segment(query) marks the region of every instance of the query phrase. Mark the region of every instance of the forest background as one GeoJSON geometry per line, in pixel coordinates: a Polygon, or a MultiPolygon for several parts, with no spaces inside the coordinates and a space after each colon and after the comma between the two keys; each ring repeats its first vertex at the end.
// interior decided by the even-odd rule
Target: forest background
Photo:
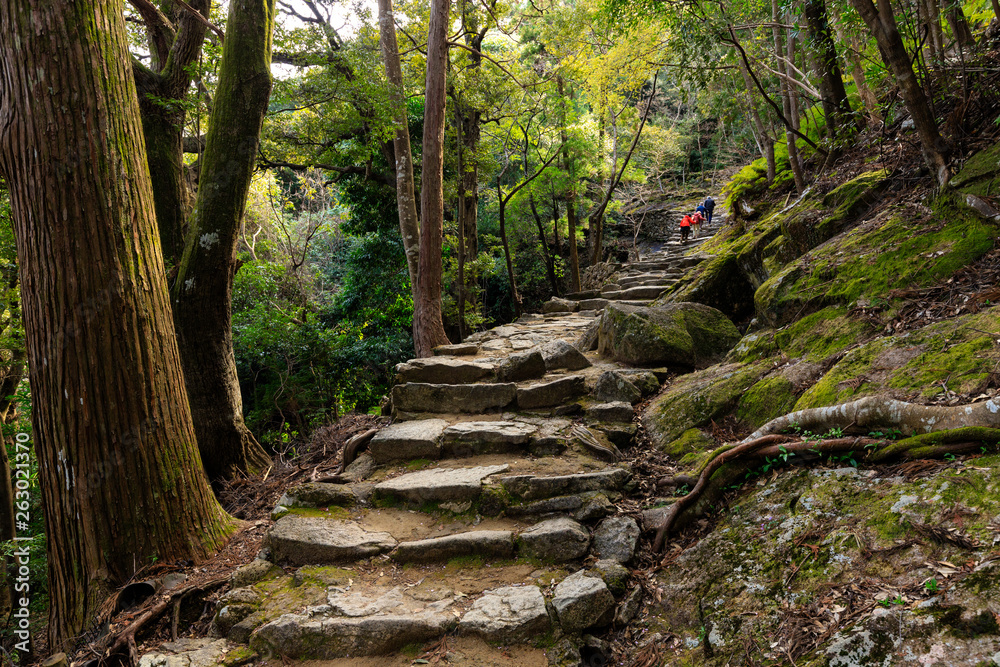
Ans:
{"type": "MultiPolygon", "coordinates": [[[[949,95],[947,71],[965,67],[978,29],[1000,14],[996,0],[959,3],[824,2],[602,3],[596,1],[505,3],[495,0],[388,4],[344,10],[319,1],[221,4],[137,1],[96,14],[123,28],[142,131],[163,266],[149,265],[168,287],[193,423],[209,480],[218,481],[265,468],[272,452],[291,457],[308,433],[352,410],[377,411],[396,363],[427,352],[429,343],[458,342],[473,331],[510,321],[550,297],[595,285],[603,262],[635,255],[649,204],[715,192],[728,168],[754,162],[737,176],[726,203],[734,209],[749,192],[797,193],[850,149],[859,130],[912,120],[926,162],[924,175],[944,186],[962,149],[933,109],[936,96],[949,95]],[[409,207],[421,200],[421,231],[441,225],[428,253],[405,226],[407,164],[411,164],[409,207]],[[401,159],[403,139],[412,144],[412,160],[401,159]],[[420,320],[429,293],[432,323],[420,320]],[[443,99],[430,98],[432,72],[443,99]],[[437,213],[425,207],[436,192],[437,213]]],[[[16,433],[31,433],[51,404],[23,381],[43,357],[31,353],[20,293],[30,241],[17,204],[30,198],[13,158],[19,146],[6,136],[0,245],[6,302],[2,324],[5,361],[0,412],[13,459],[16,433]]],[[[37,485],[54,472],[63,431],[31,464],[35,609],[52,608],[43,552],[51,554],[58,485],[37,485]],[[39,523],[44,490],[50,537],[39,523]]],[[[99,594],[60,602],[63,616],[49,619],[53,647],[78,634],[96,614],[99,594]]],[[[4,35],[18,34],[18,10],[4,7],[4,35]]],[[[151,541],[140,550],[144,559],[178,554],[151,541]]],[[[3,66],[14,71],[18,46],[6,39],[3,66]]],[[[132,574],[111,566],[105,584],[112,588],[132,574]]],[[[222,537],[229,529],[217,515],[208,533],[222,537]]]]}

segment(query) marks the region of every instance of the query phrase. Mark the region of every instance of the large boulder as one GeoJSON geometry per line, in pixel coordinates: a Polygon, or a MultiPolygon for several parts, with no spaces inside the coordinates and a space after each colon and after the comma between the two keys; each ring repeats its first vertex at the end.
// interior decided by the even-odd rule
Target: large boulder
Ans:
{"type": "Polygon", "coordinates": [[[702,366],[719,361],[742,337],[733,323],[720,311],[700,304],[684,302],[654,307],[631,306],[614,303],[604,310],[598,332],[598,352],[624,363],[635,365],[669,364],[702,366]]]}

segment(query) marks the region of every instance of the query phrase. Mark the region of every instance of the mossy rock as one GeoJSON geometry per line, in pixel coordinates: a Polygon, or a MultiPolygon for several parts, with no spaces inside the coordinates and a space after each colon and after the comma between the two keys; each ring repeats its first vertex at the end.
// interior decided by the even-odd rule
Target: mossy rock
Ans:
{"type": "Polygon", "coordinates": [[[696,303],[680,303],[654,307],[643,307],[612,303],[605,310],[599,325],[598,352],[624,363],[635,365],[657,365],[661,364],[697,366],[715,362],[722,358],[741,337],[734,324],[721,311],[696,303]]]}
{"type": "Polygon", "coordinates": [[[774,334],[775,343],[785,355],[791,358],[801,358],[811,361],[822,361],[848,348],[856,343],[870,338],[877,333],[871,322],[855,319],[850,316],[846,307],[840,306],[831,306],[802,318],[782,329],[774,334]]]}
{"type": "Polygon", "coordinates": [[[994,307],[982,312],[936,323],[904,335],[879,338],[850,351],[798,400],[794,410],[832,405],[868,395],[886,395],[904,400],[929,399],[944,391],[944,386],[959,394],[977,394],[986,388],[999,355],[994,335],[987,332],[1000,330],[1000,307],[994,307]]]}
{"type": "Polygon", "coordinates": [[[721,364],[683,376],[663,393],[653,399],[642,417],[642,423],[653,442],[663,446],[676,440],[688,429],[706,425],[713,419],[718,419],[732,412],[743,393],[751,387],[774,367],[768,360],[752,364],[721,364]]]}
{"type": "Polygon", "coordinates": [[[656,301],[654,305],[665,303],[690,302],[700,303],[719,310],[736,320],[742,319],[753,312],[753,286],[742,273],[736,255],[719,254],[703,262],[679,283],[676,291],[670,292],[656,301]]]}
{"type": "Polygon", "coordinates": [[[1000,186],[995,182],[1000,174],[1000,142],[974,155],[966,162],[963,168],[950,182],[950,186],[964,193],[972,194],[981,197],[995,196],[1000,190],[1000,186]]]}
{"type": "Polygon", "coordinates": [[[992,248],[1000,230],[986,223],[951,194],[936,201],[933,214],[922,220],[914,221],[900,212],[881,223],[876,221],[865,223],[804,255],[771,278],[756,291],[755,300],[758,318],[774,326],[781,326],[830,305],[851,305],[861,301],[871,303],[888,298],[888,293],[894,289],[935,284],[982,256],[992,248]]]}
{"type": "Polygon", "coordinates": [[[763,331],[747,333],[726,356],[725,361],[729,363],[747,363],[771,357],[778,353],[779,349],[775,339],[775,330],[768,329],[763,331]]]}
{"type": "Polygon", "coordinates": [[[712,450],[717,446],[713,438],[705,434],[699,428],[691,428],[681,433],[678,438],[660,447],[661,451],[679,460],[688,454],[695,453],[699,453],[712,450]]]}
{"type": "Polygon", "coordinates": [[[743,394],[739,400],[735,413],[738,418],[748,423],[754,428],[758,428],[772,419],[784,415],[791,411],[797,401],[797,393],[795,385],[788,379],[779,374],[776,374],[765,378],[753,386],[743,394]]]}

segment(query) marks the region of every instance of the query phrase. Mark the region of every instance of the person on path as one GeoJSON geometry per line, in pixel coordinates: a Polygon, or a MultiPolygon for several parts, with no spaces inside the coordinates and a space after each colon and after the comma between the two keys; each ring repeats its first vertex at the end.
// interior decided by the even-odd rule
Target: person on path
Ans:
{"type": "Polygon", "coordinates": [[[686,244],[691,230],[692,219],[690,215],[685,214],[682,219],[680,223],[681,236],[681,240],[682,244],[686,244]]]}
{"type": "Polygon", "coordinates": [[[705,200],[703,205],[706,211],[707,223],[711,225],[715,204],[714,200],[710,195],[705,200]]]}
{"type": "Polygon", "coordinates": [[[704,220],[704,214],[700,209],[704,207],[699,206],[699,210],[696,210],[692,217],[692,238],[699,238],[701,226],[704,220]]]}

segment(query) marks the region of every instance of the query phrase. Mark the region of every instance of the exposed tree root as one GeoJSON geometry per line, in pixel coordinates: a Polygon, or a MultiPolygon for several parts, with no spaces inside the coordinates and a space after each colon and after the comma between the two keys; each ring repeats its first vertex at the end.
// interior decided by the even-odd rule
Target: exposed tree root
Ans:
{"type": "MultiPolygon", "coordinates": [[[[876,463],[899,459],[923,459],[971,453],[986,445],[994,447],[1000,442],[1000,405],[992,399],[978,404],[957,407],[925,406],[874,397],[868,397],[853,402],[831,407],[798,411],[773,420],[737,445],[719,448],[698,472],[697,481],[691,492],[673,502],[657,532],[653,547],[656,552],[662,551],[666,536],[673,530],[705,513],[710,505],[719,499],[727,487],[741,480],[769,460],[806,462],[832,456],[852,453],[855,460],[876,463]],[[792,429],[820,433],[849,427],[865,430],[897,428],[906,438],[896,441],[870,437],[839,437],[827,439],[793,438],[779,432],[792,429]]],[[[659,480],[661,486],[688,482],[680,477],[659,480]]]]}

